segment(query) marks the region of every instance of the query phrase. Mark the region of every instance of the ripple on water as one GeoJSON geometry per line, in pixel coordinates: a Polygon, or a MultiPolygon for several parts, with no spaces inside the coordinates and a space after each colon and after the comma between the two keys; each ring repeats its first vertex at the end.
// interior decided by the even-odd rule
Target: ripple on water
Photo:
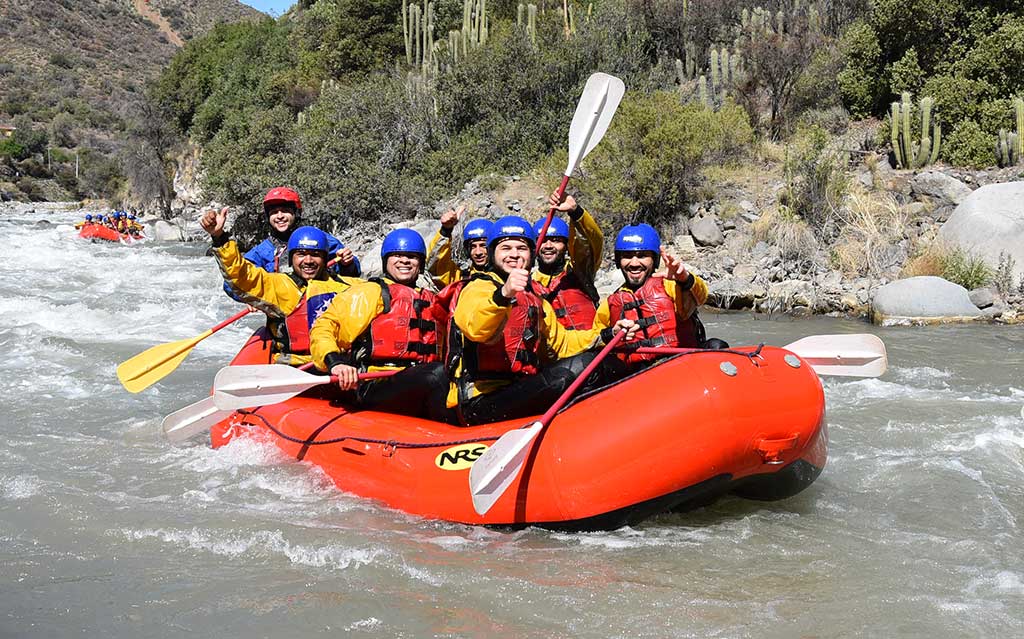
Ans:
{"type": "Polygon", "coordinates": [[[30,475],[6,476],[0,474],[0,493],[6,499],[13,501],[29,499],[38,495],[42,492],[43,483],[38,477],[30,475]]]}

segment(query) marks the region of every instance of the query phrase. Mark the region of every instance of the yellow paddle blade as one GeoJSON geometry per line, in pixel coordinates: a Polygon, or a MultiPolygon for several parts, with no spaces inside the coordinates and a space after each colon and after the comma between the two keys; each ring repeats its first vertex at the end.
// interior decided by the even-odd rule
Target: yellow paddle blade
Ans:
{"type": "Polygon", "coordinates": [[[196,337],[155,346],[127,360],[117,367],[117,377],[127,391],[134,393],[138,393],[166,376],[176,369],[189,354],[194,346],[210,335],[212,331],[208,330],[196,337]]]}

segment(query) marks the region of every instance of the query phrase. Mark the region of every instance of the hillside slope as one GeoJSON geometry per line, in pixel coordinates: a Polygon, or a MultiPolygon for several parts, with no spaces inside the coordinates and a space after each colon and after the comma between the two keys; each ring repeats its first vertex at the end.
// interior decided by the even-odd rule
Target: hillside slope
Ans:
{"type": "Polygon", "coordinates": [[[0,124],[10,124],[16,119],[24,125],[29,117],[34,128],[50,131],[50,146],[97,154],[109,163],[118,146],[132,107],[142,93],[147,82],[157,77],[182,43],[203,34],[219,23],[261,18],[264,14],[233,0],[0,0],[0,124]]]}

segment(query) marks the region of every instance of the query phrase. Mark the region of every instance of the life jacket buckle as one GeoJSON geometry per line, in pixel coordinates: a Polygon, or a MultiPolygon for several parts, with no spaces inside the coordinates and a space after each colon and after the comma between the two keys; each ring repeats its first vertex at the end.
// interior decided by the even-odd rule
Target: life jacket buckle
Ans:
{"type": "Polygon", "coordinates": [[[382,457],[389,458],[393,457],[397,449],[397,442],[394,440],[389,440],[382,445],[381,449],[382,457]]]}

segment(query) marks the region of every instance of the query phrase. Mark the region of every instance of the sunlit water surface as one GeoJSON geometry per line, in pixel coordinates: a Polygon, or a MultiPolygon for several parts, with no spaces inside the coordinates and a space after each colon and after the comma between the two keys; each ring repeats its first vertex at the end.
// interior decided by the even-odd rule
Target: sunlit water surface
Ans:
{"type": "Polygon", "coordinates": [[[760,319],[745,315],[709,316],[709,332],[735,343],[785,343],[812,333],[874,331],[888,344],[891,368],[880,380],[826,380],[831,440],[829,465],[814,486],[791,500],[767,504],[729,498],[695,513],[661,516],[636,527],[596,534],[559,534],[533,529],[508,533],[413,518],[339,492],[316,468],[284,458],[273,447],[240,440],[217,452],[200,443],[176,449],[161,438],[161,417],[207,394],[214,372],[232,356],[259,320],[251,317],[203,342],[173,375],[137,396],[125,392],[114,377],[116,364],[157,343],[194,336],[238,310],[220,291],[217,269],[200,245],[146,243],[130,246],[79,241],[69,225],[79,214],[42,211],[23,215],[0,214],[7,255],[0,266],[0,534],[0,637],[297,637],[348,634],[359,637],[1008,637],[1024,635],[1024,429],[1024,331],[1006,327],[875,328],[851,321],[760,319]]]}

